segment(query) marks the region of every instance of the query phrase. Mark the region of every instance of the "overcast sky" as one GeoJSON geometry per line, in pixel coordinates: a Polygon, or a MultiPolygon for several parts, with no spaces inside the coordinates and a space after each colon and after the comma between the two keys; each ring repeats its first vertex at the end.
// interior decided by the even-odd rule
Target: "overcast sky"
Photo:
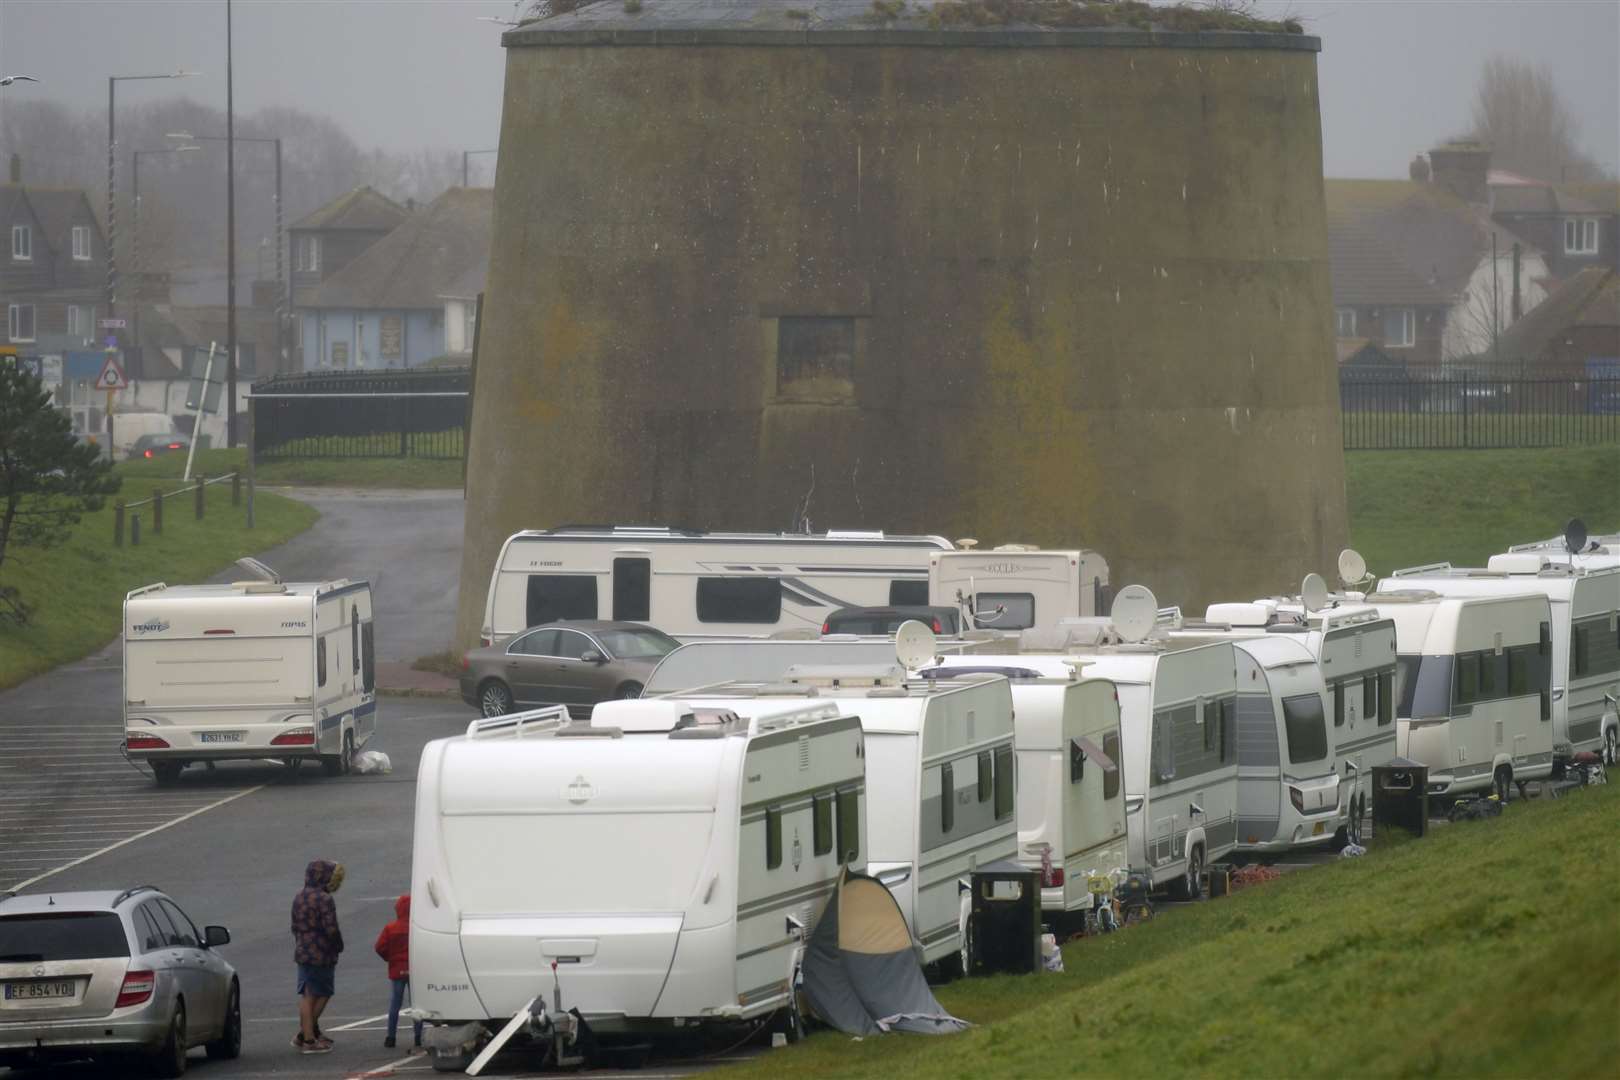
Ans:
{"type": "MultiPolygon", "coordinates": [[[[1324,42],[1320,61],[1326,174],[1330,176],[1404,176],[1412,154],[1467,128],[1473,83],[1486,56],[1499,51],[1549,65],[1578,118],[1586,152],[1612,170],[1620,166],[1620,0],[1262,0],[1267,13],[1297,13],[1324,42]]],[[[240,113],[275,103],[333,115],[362,143],[392,149],[479,149],[496,146],[504,63],[499,24],[479,19],[511,17],[512,0],[237,0],[235,7],[235,95],[240,113]]],[[[44,81],[0,90],[0,110],[26,93],[104,112],[107,74],[139,74],[185,68],[205,73],[180,82],[120,84],[121,104],[177,93],[224,105],[224,0],[0,0],[0,74],[27,72],[44,81]]]]}

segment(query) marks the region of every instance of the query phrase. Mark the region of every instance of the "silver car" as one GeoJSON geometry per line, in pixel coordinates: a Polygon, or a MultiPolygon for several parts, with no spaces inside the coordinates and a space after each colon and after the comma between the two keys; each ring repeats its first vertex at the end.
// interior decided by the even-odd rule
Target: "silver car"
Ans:
{"type": "Polygon", "coordinates": [[[187,1050],[202,1044],[210,1058],[236,1059],[241,1049],[240,987],[234,969],[215,950],[231,940],[224,926],[207,926],[201,932],[172,899],[150,885],[120,891],[0,895],[0,1066],[18,1067],[72,1059],[135,1058],[159,1076],[174,1077],[185,1072],[187,1050]]]}

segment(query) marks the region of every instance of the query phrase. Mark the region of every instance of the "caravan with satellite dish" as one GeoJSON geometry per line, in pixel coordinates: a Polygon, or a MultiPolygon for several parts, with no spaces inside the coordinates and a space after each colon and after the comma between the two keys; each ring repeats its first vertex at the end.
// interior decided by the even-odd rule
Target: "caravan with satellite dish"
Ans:
{"type": "Polygon", "coordinates": [[[1563,536],[1525,544],[1513,545],[1506,554],[1540,554],[1554,561],[1561,561],[1569,565],[1584,565],[1599,568],[1620,564],[1620,533],[1589,535],[1586,525],[1580,518],[1573,518],[1567,524],[1563,536]]]}
{"type": "Polygon", "coordinates": [[[1014,632],[1034,627],[1053,626],[1064,618],[1101,616],[1108,611],[1111,597],[1107,563],[1098,552],[1087,550],[1046,550],[1023,544],[1002,545],[987,551],[975,550],[976,540],[961,540],[957,549],[930,553],[928,573],[928,604],[955,606],[963,610],[965,628],[1014,632]]]}
{"type": "Polygon", "coordinates": [[[859,871],[868,861],[864,746],[860,719],[841,702],[800,695],[751,714],[668,698],[603,702],[587,721],[571,721],[562,706],[472,722],[464,735],[428,743],[418,769],[412,866],[411,989],[415,1009],[453,1044],[470,1043],[458,1026],[502,1024],[537,997],[577,1010],[594,1032],[674,1033],[676,1028],[757,1018],[793,1004],[793,988],[805,945],[845,866],[859,871]]]}

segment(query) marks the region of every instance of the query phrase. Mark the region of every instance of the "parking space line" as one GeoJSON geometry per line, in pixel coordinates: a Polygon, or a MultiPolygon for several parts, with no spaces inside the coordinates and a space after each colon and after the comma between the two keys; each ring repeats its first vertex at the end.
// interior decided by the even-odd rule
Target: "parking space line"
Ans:
{"type": "Polygon", "coordinates": [[[420,1055],[409,1055],[404,1058],[365,1070],[345,1074],[346,1080],[369,1080],[369,1078],[385,1076],[399,1067],[417,1059],[420,1055]]]}
{"type": "Polygon", "coordinates": [[[344,1031],[354,1029],[381,1020],[386,1020],[388,1013],[378,1015],[350,1022],[339,1026],[326,1029],[332,1031],[344,1031]]]}
{"type": "Polygon", "coordinates": [[[164,823],[140,832],[31,878],[11,887],[18,891],[56,874],[89,861],[104,854],[186,821],[207,811],[221,806],[261,790],[268,785],[260,784],[228,796],[208,805],[191,811],[164,823]]]}

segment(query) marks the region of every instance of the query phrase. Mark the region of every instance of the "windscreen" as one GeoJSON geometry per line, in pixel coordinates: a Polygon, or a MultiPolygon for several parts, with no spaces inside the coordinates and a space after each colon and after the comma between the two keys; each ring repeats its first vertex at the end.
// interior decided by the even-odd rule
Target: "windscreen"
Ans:
{"type": "Polygon", "coordinates": [[[27,963],[128,957],[130,953],[123,925],[116,914],[97,912],[45,912],[0,917],[0,963],[27,963]]]}
{"type": "Polygon", "coordinates": [[[1327,756],[1327,740],[1325,718],[1320,696],[1314,693],[1283,698],[1283,706],[1290,764],[1302,764],[1321,760],[1327,756]]]}
{"type": "Polygon", "coordinates": [[[648,628],[643,630],[610,630],[596,631],[595,635],[612,656],[621,659],[657,659],[674,650],[680,643],[673,638],[655,629],[648,628]]]}
{"type": "Polygon", "coordinates": [[[1398,717],[1412,720],[1449,718],[1451,708],[1452,678],[1454,656],[1438,656],[1399,655],[1397,659],[1396,688],[1399,702],[1398,717]]]}
{"type": "Polygon", "coordinates": [[[271,637],[257,638],[219,637],[161,641],[127,641],[125,646],[126,698],[155,708],[165,705],[261,705],[286,704],[311,695],[312,644],[308,637],[271,637]]]}

